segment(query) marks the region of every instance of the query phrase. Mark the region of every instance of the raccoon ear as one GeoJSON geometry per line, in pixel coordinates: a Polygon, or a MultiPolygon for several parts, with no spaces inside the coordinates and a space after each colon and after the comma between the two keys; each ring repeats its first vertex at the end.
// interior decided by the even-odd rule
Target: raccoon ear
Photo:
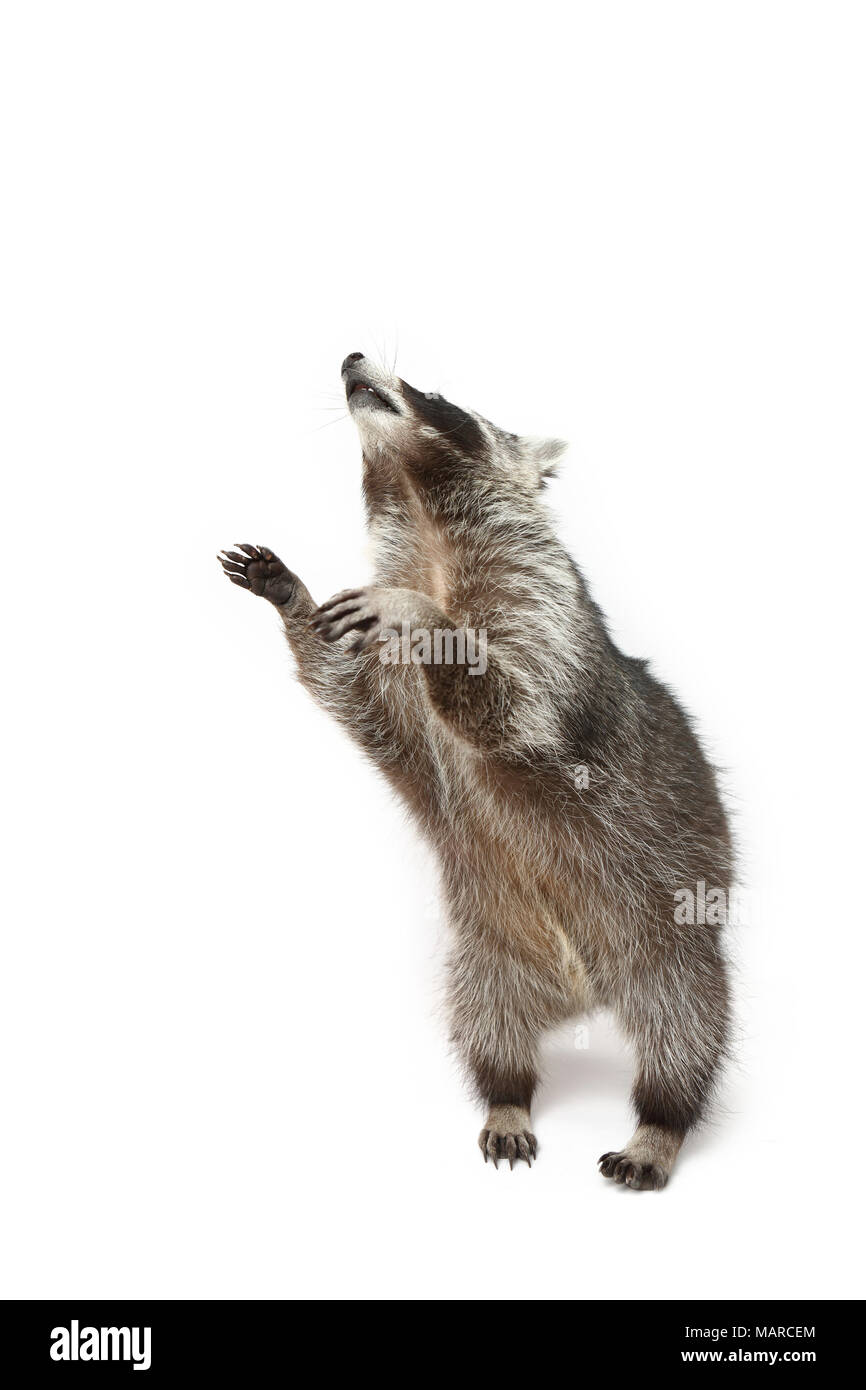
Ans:
{"type": "Polygon", "coordinates": [[[556,475],[558,461],[568,448],[567,442],[556,438],[524,437],[520,440],[524,457],[536,468],[540,486],[549,478],[556,475]]]}

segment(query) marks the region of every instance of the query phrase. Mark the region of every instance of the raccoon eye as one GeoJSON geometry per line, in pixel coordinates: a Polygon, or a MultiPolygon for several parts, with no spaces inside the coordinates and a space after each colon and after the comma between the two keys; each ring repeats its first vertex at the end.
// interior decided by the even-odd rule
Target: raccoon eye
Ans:
{"type": "Polygon", "coordinates": [[[437,392],[425,392],[425,397],[428,401],[441,400],[442,398],[441,394],[437,392]]]}

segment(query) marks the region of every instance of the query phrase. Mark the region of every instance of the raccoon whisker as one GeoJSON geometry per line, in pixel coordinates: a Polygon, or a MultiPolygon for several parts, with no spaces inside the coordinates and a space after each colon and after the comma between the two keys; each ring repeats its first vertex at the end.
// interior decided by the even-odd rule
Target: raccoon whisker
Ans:
{"type": "Polygon", "coordinates": [[[322,423],[314,428],[313,432],[319,432],[325,428],[335,425],[345,419],[350,419],[348,411],[343,411],[342,414],[337,416],[333,419],[322,423]]]}

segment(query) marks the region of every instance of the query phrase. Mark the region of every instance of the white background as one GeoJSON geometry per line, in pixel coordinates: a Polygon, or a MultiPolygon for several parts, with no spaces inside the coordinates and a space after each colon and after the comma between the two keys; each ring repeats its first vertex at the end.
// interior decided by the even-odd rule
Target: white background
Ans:
{"type": "Polygon", "coordinates": [[[6,1296],[614,1298],[861,1295],[863,926],[860,599],[864,344],[863,7],[852,3],[368,4],[6,4],[0,44],[4,539],[4,914],[0,995],[0,1293],[6,1296]],[[568,1029],[552,1042],[534,1120],[542,1151],[534,1170],[484,1167],[475,1144],[481,1119],[447,1054],[437,986],[444,943],[428,859],[384,785],[296,682],[275,613],[223,580],[214,553],[239,540],[270,544],[321,599],[366,577],[357,434],[343,413],[338,365],[352,349],[394,358],[401,374],[519,431],[564,434],[574,445],[551,501],[624,650],[648,657],[696,714],[711,754],[724,766],[750,893],[749,923],[737,931],[741,1051],[714,1126],[689,1143],[666,1192],[640,1196],[602,1181],[594,1161],[629,1135],[629,1059],[602,1017],[579,1052],[568,1029]]]}

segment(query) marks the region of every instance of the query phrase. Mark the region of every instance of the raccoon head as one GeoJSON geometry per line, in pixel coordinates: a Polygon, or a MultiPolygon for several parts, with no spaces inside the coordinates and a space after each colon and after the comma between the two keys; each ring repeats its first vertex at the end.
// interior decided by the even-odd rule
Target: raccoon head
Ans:
{"type": "Polygon", "coordinates": [[[461,408],[435,392],[423,392],[378,366],[360,353],[352,353],[343,361],[342,374],[349,410],[360,432],[365,465],[365,491],[370,502],[380,493],[391,496],[404,479],[428,496],[443,501],[450,495],[464,506],[470,495],[530,497],[538,493],[552,473],[567,444],[559,440],[522,437],[500,429],[478,414],[461,408]]]}

